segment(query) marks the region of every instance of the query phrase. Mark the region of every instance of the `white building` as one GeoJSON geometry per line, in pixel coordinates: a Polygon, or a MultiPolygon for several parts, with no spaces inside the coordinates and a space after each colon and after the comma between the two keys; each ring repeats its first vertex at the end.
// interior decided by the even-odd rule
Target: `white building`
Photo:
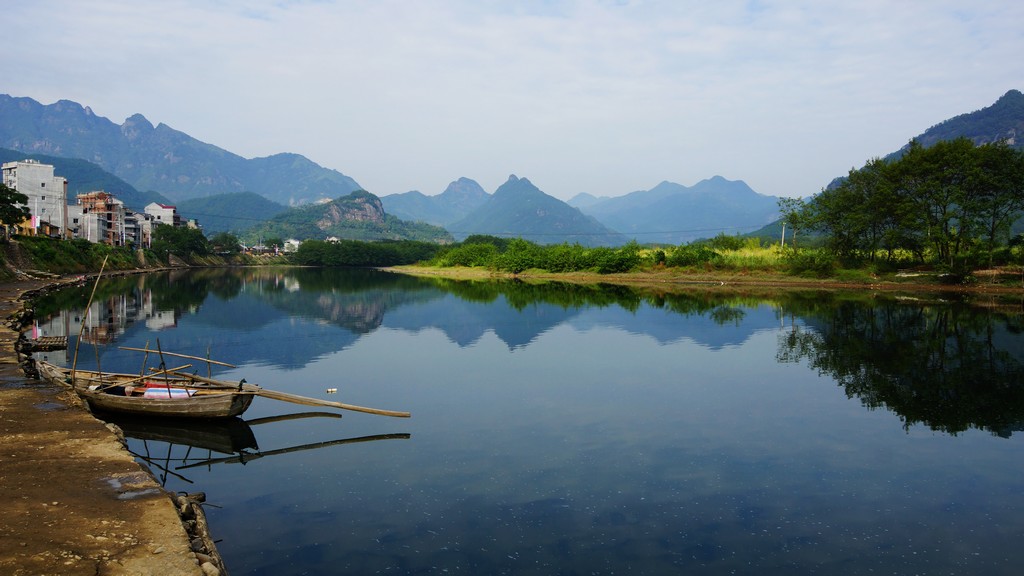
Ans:
{"type": "Polygon", "coordinates": [[[31,233],[35,233],[45,224],[49,224],[49,228],[58,229],[61,235],[66,235],[68,227],[67,200],[67,179],[54,175],[54,167],[31,159],[2,164],[2,178],[5,185],[28,197],[27,206],[32,213],[31,233]]]}
{"type": "Polygon", "coordinates": [[[144,210],[145,214],[149,215],[153,218],[154,224],[168,224],[174,226],[181,226],[181,219],[179,214],[177,213],[176,206],[157,203],[153,202],[146,206],[144,210]]]}

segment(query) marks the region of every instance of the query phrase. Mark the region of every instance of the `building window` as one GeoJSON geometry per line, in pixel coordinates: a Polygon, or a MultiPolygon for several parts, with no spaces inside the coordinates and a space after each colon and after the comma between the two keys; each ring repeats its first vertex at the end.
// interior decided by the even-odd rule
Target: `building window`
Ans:
{"type": "Polygon", "coordinates": [[[45,188],[46,184],[47,183],[44,182],[40,183],[40,185],[42,188],[45,188]]]}

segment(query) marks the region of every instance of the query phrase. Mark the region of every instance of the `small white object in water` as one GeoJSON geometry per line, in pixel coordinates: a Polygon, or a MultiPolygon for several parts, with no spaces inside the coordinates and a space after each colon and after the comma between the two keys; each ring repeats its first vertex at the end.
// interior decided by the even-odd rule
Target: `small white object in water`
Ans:
{"type": "Polygon", "coordinates": [[[325,391],[327,391],[327,393],[335,393],[337,392],[337,388],[329,388],[325,391]]]}

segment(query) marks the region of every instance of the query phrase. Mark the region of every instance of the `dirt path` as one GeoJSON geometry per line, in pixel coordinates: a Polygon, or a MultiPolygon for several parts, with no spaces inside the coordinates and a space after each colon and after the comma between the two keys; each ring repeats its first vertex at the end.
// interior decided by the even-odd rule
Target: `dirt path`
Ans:
{"type": "Polygon", "coordinates": [[[44,281],[20,281],[0,284],[0,318],[6,322],[0,327],[0,507],[0,573],[11,575],[204,575],[172,500],[126,450],[117,434],[79,405],[77,398],[50,385],[24,378],[13,347],[18,336],[5,320],[21,309],[19,297],[27,291],[40,288],[44,281]]]}

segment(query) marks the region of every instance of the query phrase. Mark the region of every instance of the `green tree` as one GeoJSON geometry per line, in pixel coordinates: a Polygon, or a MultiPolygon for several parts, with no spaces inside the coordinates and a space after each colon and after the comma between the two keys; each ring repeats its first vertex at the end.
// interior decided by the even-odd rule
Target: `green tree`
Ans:
{"type": "Polygon", "coordinates": [[[239,238],[235,234],[228,232],[221,232],[214,235],[209,241],[210,248],[214,253],[233,255],[240,253],[241,247],[239,238]]]}
{"type": "Polygon", "coordinates": [[[916,205],[913,212],[919,219],[918,228],[923,228],[925,236],[939,261],[951,268],[955,268],[974,231],[973,211],[976,207],[969,181],[972,176],[973,144],[966,137],[955,140],[939,142],[929,148],[924,148],[915,142],[895,166],[895,182],[903,196],[916,205]]]}
{"type": "Polygon", "coordinates": [[[973,196],[976,203],[976,213],[979,228],[984,231],[985,243],[990,255],[989,261],[991,265],[992,256],[1001,239],[1009,240],[1011,226],[1024,208],[1024,152],[1013,149],[1002,143],[979,146],[975,151],[977,169],[971,182],[974,189],[973,196]]]}
{"type": "Polygon", "coordinates": [[[167,224],[161,224],[154,229],[151,248],[160,258],[165,259],[171,254],[186,260],[193,256],[204,256],[210,253],[209,243],[200,229],[185,227],[177,227],[167,224]]]}
{"type": "Polygon", "coordinates": [[[784,225],[789,227],[793,240],[794,248],[796,245],[796,237],[799,232],[810,227],[810,217],[807,204],[802,198],[779,198],[778,205],[784,225]]]}
{"type": "Polygon", "coordinates": [[[7,227],[17,225],[29,218],[31,214],[29,209],[26,205],[28,201],[27,196],[3,184],[0,184],[0,223],[7,227]]]}
{"type": "Polygon", "coordinates": [[[796,203],[779,204],[784,218],[801,221],[824,234],[826,247],[832,255],[845,259],[874,258],[883,251],[892,262],[900,250],[910,251],[923,261],[928,256],[950,270],[962,272],[971,266],[980,249],[987,249],[990,261],[1001,242],[1007,241],[1011,227],[1024,208],[1024,154],[1003,144],[976,146],[967,138],[938,142],[927,149],[913,140],[899,159],[889,161],[874,159],[858,170],[851,170],[845,181],[822,192],[802,208],[796,203]]]}
{"type": "Polygon", "coordinates": [[[495,259],[498,269],[517,274],[531,268],[537,268],[541,266],[542,254],[541,250],[538,245],[520,238],[515,238],[510,241],[505,251],[495,259]]]}

